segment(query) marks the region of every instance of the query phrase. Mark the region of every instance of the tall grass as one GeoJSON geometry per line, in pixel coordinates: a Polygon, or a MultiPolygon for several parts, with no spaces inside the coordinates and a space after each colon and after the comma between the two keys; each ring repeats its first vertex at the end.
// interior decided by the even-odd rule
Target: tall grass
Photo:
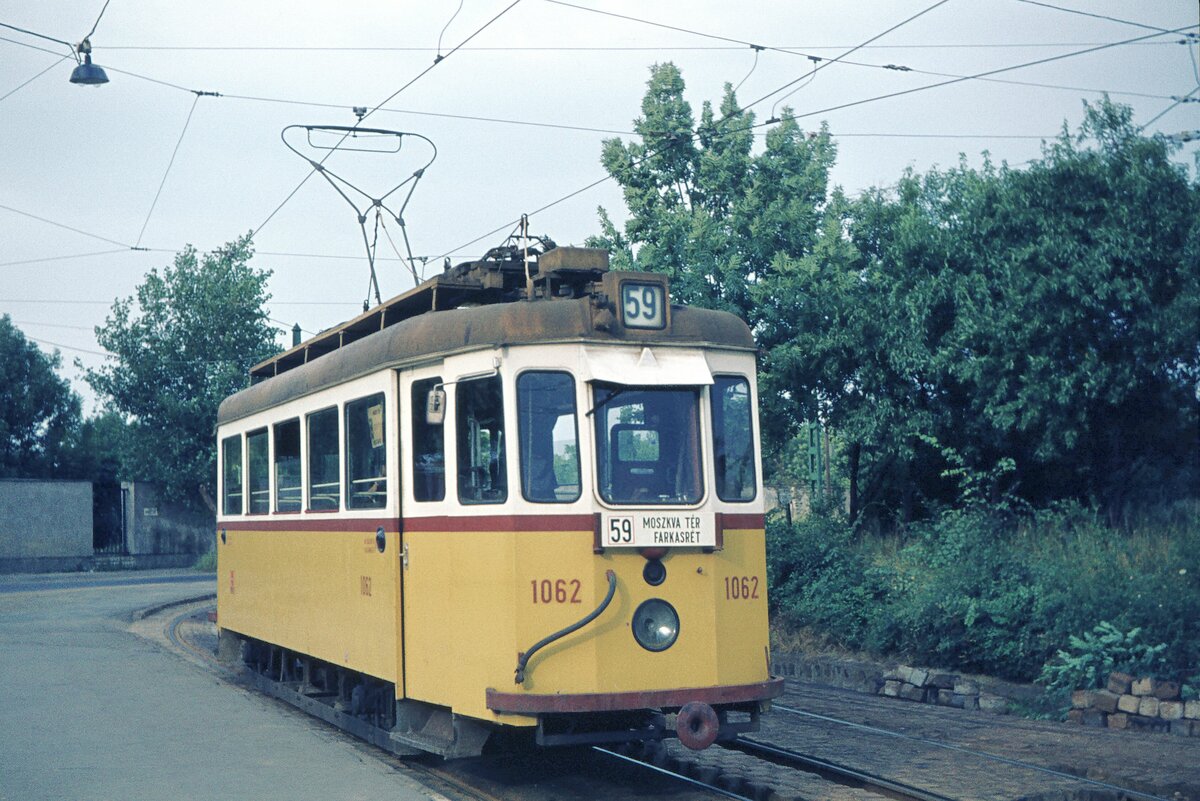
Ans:
{"type": "Polygon", "coordinates": [[[987,673],[1016,680],[1033,680],[1056,652],[1104,621],[1124,631],[1141,627],[1142,642],[1165,645],[1163,671],[1179,679],[1200,671],[1200,511],[1195,504],[1182,504],[1149,515],[1125,529],[1115,529],[1087,510],[1071,505],[1020,517],[959,510],[887,537],[854,535],[843,522],[812,517],[791,527],[779,520],[770,521],[768,564],[776,625],[806,632],[837,646],[909,658],[927,664],[987,673]]]}

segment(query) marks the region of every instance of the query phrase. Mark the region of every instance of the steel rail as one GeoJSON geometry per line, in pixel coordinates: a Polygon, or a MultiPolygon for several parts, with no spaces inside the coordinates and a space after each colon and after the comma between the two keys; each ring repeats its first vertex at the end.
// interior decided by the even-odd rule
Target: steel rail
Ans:
{"type": "Polygon", "coordinates": [[[756,801],[752,797],[741,795],[650,763],[598,746],[593,746],[592,750],[631,764],[644,768],[664,776],[668,776],[692,786],[702,788],[706,790],[723,796],[741,801],[756,801]]]}
{"type": "Polygon", "coordinates": [[[753,740],[740,739],[724,747],[761,757],[765,754],[775,758],[789,760],[820,771],[834,774],[840,777],[861,783],[867,789],[876,788],[898,794],[916,801],[960,801],[957,799],[919,788],[816,757],[753,740]]]}
{"type": "Polygon", "coordinates": [[[1060,778],[1081,782],[1130,797],[1147,801],[1171,801],[1163,797],[1123,787],[1106,782],[1027,762],[965,747],[849,721],[834,717],[806,711],[778,704],[772,704],[772,709],[836,724],[857,730],[906,740],[978,757],[1010,766],[1023,768],[1060,778]]]}

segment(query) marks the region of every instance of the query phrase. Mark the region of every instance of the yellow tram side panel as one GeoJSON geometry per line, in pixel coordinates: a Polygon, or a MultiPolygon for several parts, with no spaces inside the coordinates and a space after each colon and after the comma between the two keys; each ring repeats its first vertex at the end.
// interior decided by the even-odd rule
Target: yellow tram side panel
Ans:
{"type": "Polygon", "coordinates": [[[232,523],[226,527],[226,542],[218,546],[218,618],[220,627],[397,684],[402,668],[397,643],[399,596],[398,537],[389,537],[385,554],[377,552],[374,531],[240,531],[232,523]]]}
{"type": "Polygon", "coordinates": [[[528,726],[529,718],[497,715],[486,708],[485,689],[539,694],[612,693],[754,683],[768,679],[764,536],[760,529],[726,532],[724,550],[712,553],[681,549],[666,556],[667,581],[655,588],[641,578],[645,559],[634,550],[593,554],[593,532],[449,532],[409,535],[412,569],[405,574],[406,678],[408,696],[451,707],[456,713],[528,726]],[[654,596],[672,602],[681,617],[679,640],[665,652],[651,653],[635,643],[629,623],[639,603],[654,596]],[[606,570],[617,572],[618,588],[612,604],[595,622],[538,652],[529,663],[525,685],[515,685],[513,677],[517,654],[547,635],[578,620],[599,605],[607,589],[606,570]],[[726,579],[739,581],[738,598],[728,597],[726,579]],[[544,604],[539,585],[549,580],[552,600],[544,604]],[[418,559],[436,561],[436,568],[416,572],[418,559]],[[565,581],[566,603],[557,602],[558,581],[565,581]],[[572,603],[575,581],[579,582],[579,603],[572,603]],[[752,592],[741,598],[742,578],[752,592]]]}

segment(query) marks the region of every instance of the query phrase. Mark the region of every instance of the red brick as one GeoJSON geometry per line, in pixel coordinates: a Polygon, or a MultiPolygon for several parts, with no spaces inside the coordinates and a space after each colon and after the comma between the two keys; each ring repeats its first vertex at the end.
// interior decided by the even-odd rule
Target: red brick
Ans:
{"type": "Polygon", "coordinates": [[[1090,690],[1075,690],[1071,696],[1071,704],[1073,709],[1086,709],[1093,705],[1095,698],[1095,692],[1090,690]]]}
{"type": "Polygon", "coordinates": [[[1119,712],[1108,715],[1108,727],[1115,729],[1125,729],[1129,727],[1129,717],[1128,713],[1119,712]]]}

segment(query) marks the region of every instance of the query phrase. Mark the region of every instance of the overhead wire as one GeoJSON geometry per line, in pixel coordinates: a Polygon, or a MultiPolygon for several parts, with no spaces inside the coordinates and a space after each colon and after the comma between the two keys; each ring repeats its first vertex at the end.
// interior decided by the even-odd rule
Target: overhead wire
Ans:
{"type": "MultiPolygon", "coordinates": [[[[533,211],[525,213],[515,221],[500,226],[464,244],[437,257],[439,259],[446,257],[450,254],[474,244],[522,221],[533,215],[560,204],[610,180],[611,176],[607,175],[587,185],[555,200],[533,211]]],[[[937,0],[931,6],[865,41],[864,44],[876,41],[883,35],[896,29],[947,2],[949,0],[937,0]]],[[[590,11],[596,10],[557,0],[547,0],[547,2],[590,11]]],[[[649,149],[636,163],[640,163],[650,158],[657,153],[658,149],[649,149]]],[[[734,114],[728,114],[714,124],[719,125],[730,119],[734,114]]],[[[724,39],[728,41],[736,41],[713,34],[698,34],[713,38],[724,39]]],[[[598,11],[604,15],[626,18],[624,15],[615,14],[611,12],[598,11]]],[[[863,45],[846,50],[839,58],[853,52],[863,45]]],[[[698,132],[692,132],[692,140],[698,136],[698,132]]],[[[660,23],[650,23],[657,25],[674,28],[674,26],[667,26],[660,23]]],[[[765,97],[769,97],[780,90],[776,90],[765,97]]],[[[739,114],[745,109],[741,109],[734,113],[739,114]]],[[[635,18],[627,18],[637,21],[642,21],[635,18]]],[[[757,126],[750,126],[751,130],[757,126]]]]}
{"type": "MultiPolygon", "coordinates": [[[[986,71],[970,76],[862,99],[819,110],[792,115],[797,119],[923,91],[957,83],[974,78],[1025,68],[1080,55],[1084,55],[1114,47],[1135,43],[1160,36],[1164,33],[1180,33],[1185,27],[1104,44],[1050,57],[986,71]]],[[[592,188],[611,180],[612,176],[606,176],[550,202],[533,212],[529,212],[530,216],[558,205],[592,188]]],[[[441,254],[435,259],[442,259],[513,226],[516,221],[507,223],[441,254]]],[[[758,128],[772,123],[768,121],[724,132],[730,134],[758,128]]],[[[642,163],[656,154],[658,150],[649,150],[643,156],[635,161],[632,166],[642,163]]],[[[768,98],[779,90],[763,96],[768,98]]],[[[746,110],[747,106],[740,109],[739,113],[746,110]]],[[[698,135],[693,131],[692,138],[698,135]]],[[[547,0],[554,3],[558,0],[547,0]]]]}
{"type": "Polygon", "coordinates": [[[148,212],[135,243],[134,247],[140,246],[146,229],[149,223],[175,160],[192,119],[196,107],[202,94],[196,93],[182,129],[161,180],[148,212]]]}
{"type": "MultiPolygon", "coordinates": [[[[816,73],[833,64],[837,63],[865,46],[911,22],[945,4],[949,0],[937,0],[937,1],[918,12],[890,27],[860,44],[847,50],[835,58],[823,61],[813,69],[811,74],[814,78],[816,73]]],[[[811,76],[802,76],[747,104],[743,108],[749,108],[788,88],[807,77],[811,81],[811,76]]]]}
{"type": "Polygon", "coordinates": [[[96,234],[42,217],[0,203],[0,209],[1,209],[45,223],[60,228],[101,241],[120,246],[120,247],[132,250],[136,248],[126,243],[96,234]]]}
{"type": "Polygon", "coordinates": [[[1172,103],[1141,126],[1138,131],[1143,131],[1149,126],[1181,104],[1186,102],[1200,91],[1200,83],[1186,95],[1176,98],[1172,103]]]}
{"type": "MultiPolygon", "coordinates": [[[[367,111],[358,121],[355,128],[390,101],[417,82],[440,64],[493,24],[522,0],[514,0],[510,4],[473,32],[465,39],[453,48],[442,59],[437,59],[431,64],[374,107],[367,111]]],[[[315,166],[269,215],[264,221],[251,232],[252,237],[258,234],[292,198],[317,170],[315,166]]],[[[322,165],[337,149],[337,144],[321,160],[322,165]]]]}
{"type": "MultiPolygon", "coordinates": [[[[794,116],[799,118],[817,115],[878,101],[912,94],[1015,70],[1036,66],[1064,59],[1097,52],[1149,38],[1164,35],[1160,33],[1151,33],[1143,36],[1047,57],[1015,65],[988,70],[970,75],[857,100],[803,113],[794,116]]],[[[1186,29],[1180,28],[1166,33],[1177,33],[1186,29]]]]}
{"type": "Polygon", "coordinates": [[[95,32],[111,0],[106,0],[90,32],[84,38],[85,40],[90,38],[95,32]]]}
{"type": "Polygon", "coordinates": [[[59,256],[36,258],[4,262],[0,262],[0,267],[16,266],[69,260],[128,252],[127,248],[109,250],[59,256]]]}
{"type": "Polygon", "coordinates": [[[1144,29],[1157,31],[1161,33],[1169,32],[1167,29],[1134,21],[1057,5],[1039,0],[1016,0],[1019,2],[1067,13],[1089,17],[1097,19],[1115,22],[1144,29]]]}
{"type": "Polygon", "coordinates": [[[23,88],[36,80],[69,58],[71,55],[65,55],[30,78],[26,80],[0,97],[0,102],[2,102],[23,88]]]}

